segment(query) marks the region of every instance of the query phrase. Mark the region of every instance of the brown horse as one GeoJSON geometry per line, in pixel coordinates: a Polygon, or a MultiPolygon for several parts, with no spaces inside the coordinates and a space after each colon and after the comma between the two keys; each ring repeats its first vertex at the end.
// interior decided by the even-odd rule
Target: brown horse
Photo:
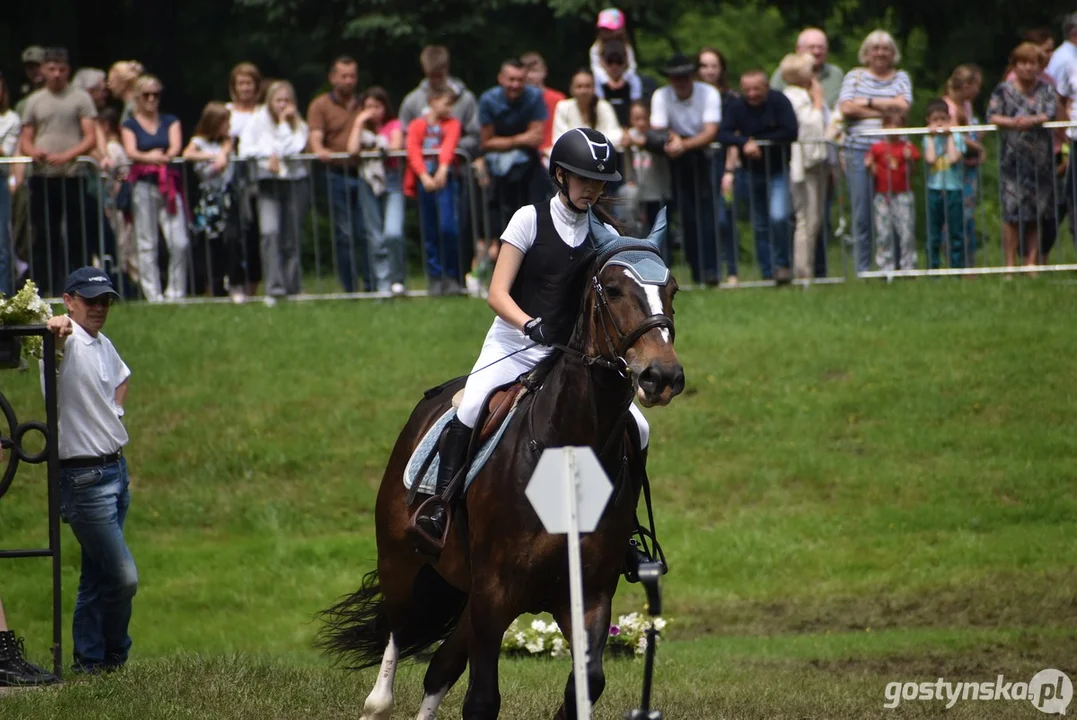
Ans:
{"type": "MultiPolygon", "coordinates": [[[[545,447],[591,446],[614,484],[614,491],[595,531],[581,538],[590,697],[596,701],[605,686],[602,659],[616,591],[630,537],[636,529],[636,507],[645,470],[646,450],[641,451],[627,410],[635,397],[645,406],[667,405],[684,387],[684,373],[673,346],[673,298],[678,287],[659,255],[659,241],[665,229],[664,210],[647,240],[621,239],[591,217],[591,238],[596,256],[575,286],[583,301],[571,340],[556,357],[539,391],[523,397],[509,428],[457,508],[457,520],[437,561],[417,554],[406,533],[411,512],[402,478],[405,464],[428,429],[448,408],[463,378],[430,392],[416,407],[396,443],[381,484],[376,506],[377,570],[368,574],[359,590],[322,614],[327,623],[319,639],[320,646],[348,660],[354,669],[382,663],[378,679],[363,708],[363,720],[389,720],[393,707],[393,681],[398,662],[443,641],[434,653],[424,679],[425,698],[417,718],[433,720],[444,696],[469,665],[471,674],[462,714],[466,720],[494,719],[499,713],[498,663],[503,634],[513,620],[523,613],[550,612],[566,633],[570,627],[566,537],[547,534],[523,492],[545,447]]],[[[570,675],[557,718],[576,718],[573,679],[570,675]]]]}

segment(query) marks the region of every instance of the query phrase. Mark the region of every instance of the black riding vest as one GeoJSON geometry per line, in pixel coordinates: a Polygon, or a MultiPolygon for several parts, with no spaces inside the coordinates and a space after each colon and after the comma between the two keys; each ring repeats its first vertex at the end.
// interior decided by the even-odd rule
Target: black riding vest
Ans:
{"type": "Polygon", "coordinates": [[[549,202],[534,205],[536,212],[536,238],[526,254],[510,292],[512,298],[522,310],[532,317],[541,317],[552,332],[554,341],[563,344],[569,340],[579,308],[580,298],[572,284],[591,257],[587,241],[574,249],[564,242],[554,226],[549,202]]]}

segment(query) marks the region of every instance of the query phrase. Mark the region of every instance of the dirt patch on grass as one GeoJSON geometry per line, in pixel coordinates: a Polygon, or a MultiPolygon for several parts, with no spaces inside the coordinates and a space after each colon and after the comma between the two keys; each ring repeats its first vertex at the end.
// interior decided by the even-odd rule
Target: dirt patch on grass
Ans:
{"type": "Polygon", "coordinates": [[[700,615],[709,619],[693,628],[699,634],[763,635],[781,633],[843,632],[869,629],[906,628],[973,628],[1061,626],[1077,626],[1077,586],[1073,581],[1077,570],[1063,569],[1046,573],[995,575],[969,582],[937,588],[879,594],[830,597],[800,597],[788,600],[732,603],[710,608],[700,615]]]}
{"type": "Polygon", "coordinates": [[[954,652],[931,651],[914,655],[902,653],[883,657],[854,657],[838,659],[811,659],[807,665],[819,670],[840,673],[857,673],[881,677],[903,678],[908,680],[920,678],[943,678],[964,680],[993,679],[1000,673],[1014,680],[1023,680],[1046,668],[1066,666],[1077,654],[1077,634],[1047,637],[1026,633],[1009,643],[996,642],[986,643],[954,652]]]}

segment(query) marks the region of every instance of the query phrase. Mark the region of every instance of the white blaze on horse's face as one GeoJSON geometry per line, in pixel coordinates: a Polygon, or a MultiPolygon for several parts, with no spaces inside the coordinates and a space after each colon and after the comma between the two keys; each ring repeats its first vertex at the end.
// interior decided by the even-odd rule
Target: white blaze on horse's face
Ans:
{"type": "MultiPolygon", "coordinates": [[[[624,274],[631,280],[643,289],[647,299],[651,315],[658,315],[663,314],[664,310],[662,299],[657,285],[641,283],[630,270],[625,269],[624,274]]],[[[663,327],[658,329],[664,341],[668,343],[670,339],[669,331],[663,327]]]]}

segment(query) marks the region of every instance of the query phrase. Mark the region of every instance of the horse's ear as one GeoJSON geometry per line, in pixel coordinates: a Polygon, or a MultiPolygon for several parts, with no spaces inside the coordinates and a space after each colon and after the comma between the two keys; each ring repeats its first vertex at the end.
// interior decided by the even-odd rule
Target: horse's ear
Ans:
{"type": "Polygon", "coordinates": [[[591,240],[593,248],[597,250],[620,238],[608,229],[605,225],[595,214],[591,208],[588,208],[588,220],[591,240]]]}
{"type": "Polygon", "coordinates": [[[665,246],[668,227],[667,220],[667,206],[663,206],[657,215],[652,229],[646,240],[660,249],[665,246]]]}

